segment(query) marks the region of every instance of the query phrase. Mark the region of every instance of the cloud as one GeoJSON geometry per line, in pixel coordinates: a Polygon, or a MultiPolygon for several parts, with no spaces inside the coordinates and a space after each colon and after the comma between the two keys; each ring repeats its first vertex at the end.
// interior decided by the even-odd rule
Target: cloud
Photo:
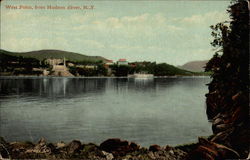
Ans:
{"type": "Polygon", "coordinates": [[[228,15],[224,12],[216,11],[210,12],[200,11],[190,16],[183,15],[182,12],[171,14],[166,10],[152,12],[149,10],[134,11],[130,13],[122,13],[110,12],[107,8],[88,12],[63,12],[63,13],[51,11],[42,12],[16,11],[5,11],[1,13],[1,44],[1,48],[13,51],[26,51],[42,49],[56,49],[65,50],[82,53],[89,55],[99,55],[110,58],[116,59],[120,57],[125,57],[131,60],[149,60],[161,62],[166,62],[174,64],[181,63],[188,60],[203,59],[211,56],[209,40],[210,36],[210,31],[209,26],[218,22],[228,19],[228,15]]]}
{"type": "Polygon", "coordinates": [[[229,20],[229,16],[226,12],[212,11],[214,12],[209,12],[204,14],[200,14],[194,15],[188,17],[180,18],[176,18],[174,19],[177,23],[185,25],[193,26],[198,25],[207,25],[225,21],[229,20]]]}
{"type": "Polygon", "coordinates": [[[37,49],[39,48],[40,50],[40,46],[47,46],[49,43],[50,42],[46,39],[42,39],[38,38],[40,39],[35,38],[37,39],[29,38],[24,38],[18,39],[14,37],[11,37],[6,39],[2,41],[1,41],[3,49],[4,48],[10,48],[11,50],[18,51],[25,51],[29,50],[29,47],[32,46],[32,48],[37,49]]]}
{"type": "Polygon", "coordinates": [[[80,41],[85,45],[91,48],[96,48],[100,49],[105,48],[105,45],[97,41],[93,40],[78,40],[80,41]]]}
{"type": "Polygon", "coordinates": [[[154,45],[149,46],[135,45],[127,45],[117,44],[115,45],[110,45],[109,47],[113,49],[120,50],[126,50],[128,52],[134,52],[132,51],[140,52],[142,53],[146,51],[149,52],[153,53],[154,52],[160,52],[165,50],[162,47],[158,46],[152,46],[154,45]]]}
{"type": "Polygon", "coordinates": [[[102,19],[95,20],[91,21],[87,24],[86,23],[79,26],[73,27],[73,30],[79,31],[90,30],[94,32],[105,32],[118,35],[119,34],[128,38],[132,38],[138,36],[152,36],[156,34],[156,33],[160,34],[163,32],[173,32],[180,31],[183,29],[180,27],[176,26],[173,24],[169,24],[166,19],[162,14],[150,14],[147,13],[139,15],[133,16],[113,17],[109,17],[102,19]]]}
{"type": "Polygon", "coordinates": [[[52,39],[44,38],[33,38],[29,37],[23,38],[10,37],[3,40],[1,40],[1,47],[13,51],[18,51],[18,52],[35,50],[46,49],[56,49],[67,50],[68,46],[69,48],[68,42],[67,40],[61,37],[56,37],[52,39]]]}
{"type": "Polygon", "coordinates": [[[132,51],[130,50],[138,50],[136,51],[141,50],[145,49],[144,48],[143,46],[133,45],[134,46],[130,45],[125,45],[119,44],[117,45],[111,45],[109,46],[113,49],[122,50],[132,51]]]}

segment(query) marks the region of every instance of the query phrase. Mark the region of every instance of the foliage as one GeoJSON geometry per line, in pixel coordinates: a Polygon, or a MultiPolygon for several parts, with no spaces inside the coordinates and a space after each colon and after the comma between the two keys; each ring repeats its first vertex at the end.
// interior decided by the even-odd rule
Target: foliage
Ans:
{"type": "Polygon", "coordinates": [[[132,68],[130,66],[126,65],[119,65],[115,64],[115,65],[110,66],[113,71],[115,76],[121,77],[122,76],[126,76],[130,73],[131,73],[132,68]]]}
{"type": "Polygon", "coordinates": [[[191,72],[185,71],[175,67],[171,65],[164,63],[160,63],[162,64],[156,64],[154,67],[154,75],[157,76],[166,76],[181,75],[191,75],[191,72]]]}
{"type": "Polygon", "coordinates": [[[102,65],[104,64],[99,64],[94,68],[74,67],[69,67],[69,72],[74,75],[77,76],[77,75],[84,76],[107,76],[107,69],[102,65]]]}
{"type": "MultiPolygon", "coordinates": [[[[211,27],[212,31],[211,35],[215,38],[211,43],[212,46],[216,48],[221,48],[215,54],[213,58],[209,61],[205,69],[207,71],[214,71],[213,77],[219,73],[223,73],[230,68],[237,68],[231,64],[236,64],[242,68],[247,68],[248,62],[248,50],[249,46],[248,41],[249,41],[248,28],[249,27],[246,22],[249,20],[246,12],[243,11],[249,9],[243,9],[241,5],[237,2],[245,3],[247,2],[239,1],[235,0],[228,11],[232,20],[228,28],[227,22],[219,23],[211,27]],[[221,56],[219,52],[223,53],[221,56]],[[245,58],[240,57],[244,56],[245,58]]],[[[246,71],[240,71],[246,73],[246,71]]],[[[234,73],[238,73],[237,71],[234,73]]]]}
{"type": "MultiPolygon", "coordinates": [[[[35,68],[42,68],[47,67],[44,63],[44,61],[40,61],[34,58],[27,58],[20,56],[14,56],[6,54],[2,52],[0,52],[0,72],[13,72],[21,74],[26,74],[30,73],[31,74],[33,73],[32,69],[35,68]]],[[[38,72],[33,72],[36,74],[38,74],[38,72]]]]}
{"type": "Polygon", "coordinates": [[[249,139],[247,132],[249,133],[249,81],[249,8],[249,1],[237,0],[230,6],[228,11],[230,15],[231,21],[227,28],[225,23],[220,23],[213,27],[212,35],[215,39],[211,44],[216,48],[220,48],[221,55],[217,51],[214,56],[207,64],[206,71],[212,71],[211,77],[213,78],[209,86],[209,93],[206,94],[207,114],[209,119],[221,119],[223,125],[232,124],[232,127],[227,127],[226,130],[214,127],[217,125],[213,123],[213,129],[214,133],[220,135],[217,140],[213,141],[229,146],[245,157],[246,157],[249,149],[249,142],[245,140],[249,139]]]}
{"type": "Polygon", "coordinates": [[[97,67],[97,74],[100,75],[107,76],[108,72],[107,69],[102,65],[104,64],[98,64],[97,67]]]}
{"type": "Polygon", "coordinates": [[[220,50],[216,52],[220,52],[222,51],[221,48],[222,46],[226,45],[226,44],[228,40],[227,38],[229,33],[230,33],[230,31],[227,25],[226,26],[227,22],[222,22],[224,23],[219,23],[215,25],[210,26],[210,27],[212,30],[211,34],[214,38],[214,39],[211,43],[212,46],[215,47],[220,48],[220,50]]]}
{"type": "Polygon", "coordinates": [[[217,70],[218,69],[221,62],[220,59],[221,61],[221,56],[217,53],[215,53],[213,57],[210,59],[206,65],[205,70],[205,72],[207,72],[211,71],[212,72],[217,70]]]}
{"type": "Polygon", "coordinates": [[[96,65],[104,63],[102,61],[102,60],[95,61],[85,60],[81,60],[75,61],[67,60],[67,63],[72,63],[76,65],[96,65]]]}
{"type": "Polygon", "coordinates": [[[111,66],[112,70],[114,71],[114,75],[117,76],[127,76],[128,74],[143,73],[153,74],[156,76],[165,76],[184,75],[194,75],[195,73],[188,71],[183,70],[171,65],[164,63],[157,64],[154,62],[151,62],[143,64],[139,63],[133,63],[137,65],[133,66],[123,65],[115,65],[111,66]]]}

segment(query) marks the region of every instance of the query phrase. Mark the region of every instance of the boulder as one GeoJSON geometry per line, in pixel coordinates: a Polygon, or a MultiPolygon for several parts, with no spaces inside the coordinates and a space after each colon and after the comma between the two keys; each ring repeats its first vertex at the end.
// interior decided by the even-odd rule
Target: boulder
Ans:
{"type": "Polygon", "coordinates": [[[52,152],[57,148],[51,143],[47,144],[46,140],[44,139],[46,138],[41,138],[35,146],[31,148],[26,148],[25,154],[26,153],[30,153],[45,154],[52,154],[52,152]]]}
{"type": "Polygon", "coordinates": [[[68,153],[71,154],[76,153],[74,152],[79,152],[81,148],[81,142],[77,140],[74,140],[68,144],[67,149],[68,153]]]}
{"type": "Polygon", "coordinates": [[[136,151],[140,148],[137,144],[132,142],[132,143],[127,142],[129,141],[125,141],[115,138],[111,139],[109,139],[100,144],[100,149],[107,152],[112,153],[115,157],[119,156],[123,156],[127,154],[128,153],[136,151]]]}
{"type": "Polygon", "coordinates": [[[207,140],[203,138],[199,138],[199,144],[196,149],[189,153],[187,157],[187,160],[200,159],[212,160],[219,159],[231,159],[235,158],[235,159],[239,158],[239,154],[237,152],[230,148],[223,145],[212,142],[207,140]]]}
{"type": "Polygon", "coordinates": [[[155,145],[151,145],[149,148],[149,151],[156,152],[161,150],[161,147],[159,145],[153,144],[155,145]]]}

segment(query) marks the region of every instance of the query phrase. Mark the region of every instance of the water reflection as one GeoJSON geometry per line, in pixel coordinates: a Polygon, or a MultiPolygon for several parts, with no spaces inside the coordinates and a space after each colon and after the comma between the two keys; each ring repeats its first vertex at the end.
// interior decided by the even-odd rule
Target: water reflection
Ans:
{"type": "Polygon", "coordinates": [[[207,121],[204,107],[205,99],[204,95],[207,91],[207,83],[211,80],[208,78],[162,78],[146,79],[118,78],[16,78],[11,78],[0,78],[0,119],[1,123],[0,128],[0,136],[4,137],[8,140],[27,140],[36,141],[41,137],[45,137],[50,141],[69,141],[73,139],[78,139],[87,142],[99,143],[108,138],[117,137],[137,142],[144,146],[147,146],[154,143],[162,145],[168,144],[173,145],[195,141],[197,137],[203,135],[205,136],[211,133],[210,126],[207,121]]]}
{"type": "Polygon", "coordinates": [[[98,78],[94,79],[72,78],[13,78],[7,79],[9,78],[0,78],[0,94],[1,98],[7,98],[11,95],[13,96],[17,95],[22,96],[38,96],[46,98],[71,98],[80,94],[82,94],[92,92],[99,94],[102,94],[105,90],[107,79],[102,79],[98,78]]]}
{"type": "Polygon", "coordinates": [[[191,88],[197,85],[197,83],[203,82],[199,79],[185,78],[163,78],[145,79],[123,78],[6,78],[0,77],[0,94],[1,98],[6,98],[11,95],[28,96],[39,96],[47,98],[61,98],[59,97],[67,98],[71,98],[75,96],[84,94],[85,93],[90,93],[103,94],[107,87],[110,88],[114,87],[118,91],[134,90],[137,91],[147,91],[145,90],[155,91],[162,87],[174,87],[185,80],[185,88],[191,88]]]}

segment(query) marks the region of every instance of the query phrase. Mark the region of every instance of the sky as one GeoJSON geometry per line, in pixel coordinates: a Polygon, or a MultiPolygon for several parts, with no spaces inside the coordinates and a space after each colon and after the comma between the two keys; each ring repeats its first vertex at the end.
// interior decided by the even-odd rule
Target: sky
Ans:
{"type": "Polygon", "coordinates": [[[24,0],[3,0],[1,3],[1,31],[0,48],[9,51],[22,52],[46,49],[54,49],[75,52],[92,56],[101,56],[116,61],[121,58],[125,58],[129,61],[155,61],[158,63],[165,62],[174,65],[181,65],[187,62],[197,60],[208,60],[213,56],[214,52],[210,42],[212,41],[210,25],[230,19],[226,11],[230,1],[195,1],[153,0],[136,0],[132,1],[126,0],[113,1],[103,0],[24,0]],[[66,7],[66,9],[35,9],[35,6],[42,6],[47,7],[48,5],[66,7]],[[34,9],[6,9],[7,5],[18,6],[30,6],[34,9]],[[68,6],[79,6],[83,9],[78,10],[67,9],[68,6]],[[94,7],[93,9],[84,9],[83,6],[94,7]]]}

